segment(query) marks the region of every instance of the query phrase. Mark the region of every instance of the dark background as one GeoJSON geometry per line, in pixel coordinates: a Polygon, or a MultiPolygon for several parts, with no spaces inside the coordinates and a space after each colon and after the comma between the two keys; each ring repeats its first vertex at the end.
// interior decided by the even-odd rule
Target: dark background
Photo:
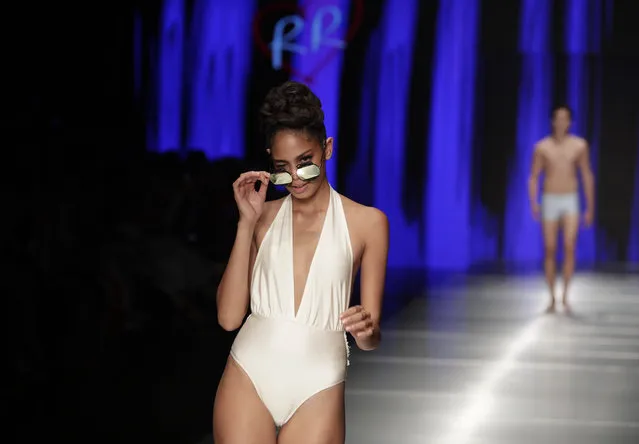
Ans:
{"type": "MultiPolygon", "coordinates": [[[[72,4],[38,7],[43,12],[34,17],[24,6],[14,14],[25,38],[12,43],[12,25],[5,29],[4,52],[9,67],[5,98],[5,133],[26,149],[11,150],[11,155],[52,166],[57,162],[74,163],[62,150],[76,150],[72,153],[100,164],[109,157],[118,169],[140,156],[147,145],[148,126],[153,124],[155,86],[157,78],[153,62],[157,60],[157,22],[161,13],[159,2],[138,1],[125,8],[107,7],[96,13],[81,14],[72,4]],[[132,50],[134,12],[140,15],[146,25],[143,29],[142,89],[134,94],[132,50]]],[[[588,120],[599,132],[599,150],[596,170],[598,203],[597,208],[597,227],[615,247],[613,254],[598,254],[598,261],[625,261],[630,237],[635,165],[639,142],[638,118],[637,49],[633,43],[638,32],[632,18],[636,6],[633,2],[617,0],[610,12],[602,15],[605,30],[600,51],[586,55],[588,72],[601,72],[601,84],[586,93],[601,95],[601,105],[589,110],[588,120]]],[[[506,187],[509,165],[516,153],[517,103],[522,57],[518,50],[520,12],[520,2],[498,2],[482,1],[475,109],[475,158],[472,184],[483,206],[500,221],[506,211],[506,187]]],[[[403,196],[403,212],[407,220],[425,218],[422,201],[427,165],[425,123],[429,117],[431,92],[430,77],[438,9],[437,2],[420,2],[413,71],[405,133],[407,146],[404,177],[411,182],[403,196]]],[[[354,129],[364,117],[353,111],[360,101],[365,51],[375,29],[380,26],[384,1],[365,2],[363,25],[345,52],[341,77],[340,119],[337,137],[342,147],[337,173],[336,187],[346,188],[345,178],[352,171],[361,136],[354,129]]],[[[252,164],[265,167],[256,119],[259,103],[270,87],[287,79],[286,72],[274,72],[263,55],[254,47],[246,117],[246,159],[252,164]]],[[[553,102],[561,103],[567,100],[569,54],[563,48],[563,30],[566,1],[553,1],[552,41],[555,51],[548,53],[554,67],[553,102]]],[[[348,191],[367,204],[374,204],[372,190],[362,187],[348,191]]],[[[192,11],[192,1],[186,1],[187,17],[192,11]]],[[[257,7],[264,7],[269,1],[259,1],[257,7]]],[[[42,180],[42,174],[37,174],[33,182],[42,180]]],[[[589,140],[593,134],[582,134],[589,140]]]]}
{"type": "MultiPolygon", "coordinates": [[[[209,430],[212,398],[232,336],[216,328],[213,293],[232,245],[236,214],[229,185],[244,169],[266,166],[255,118],[260,102],[270,87],[288,79],[285,73],[273,71],[261,53],[254,49],[246,115],[246,159],[206,160],[198,151],[176,146],[176,152],[161,155],[147,150],[148,125],[153,121],[154,81],[153,51],[162,2],[134,1],[127,5],[54,3],[13,6],[6,13],[2,36],[4,84],[2,92],[4,149],[2,254],[6,265],[2,280],[11,374],[8,395],[18,442],[57,438],[125,443],[139,438],[184,443],[209,430]],[[132,45],[134,12],[144,20],[142,89],[134,90],[132,45]]],[[[613,247],[600,255],[599,262],[625,262],[633,225],[631,219],[639,142],[639,36],[634,1],[615,1],[612,24],[599,53],[588,55],[588,67],[602,70],[601,107],[589,119],[600,124],[600,146],[597,170],[597,224],[613,247]]],[[[483,205],[500,221],[506,211],[506,179],[515,148],[521,56],[518,50],[519,2],[483,1],[475,123],[480,130],[474,143],[473,186],[483,205]]],[[[425,183],[426,160],[424,123],[430,112],[432,62],[438,2],[420,2],[418,27],[405,137],[408,147],[403,176],[413,184],[425,183]]],[[[360,100],[365,49],[383,14],[383,1],[366,2],[363,26],[345,51],[341,81],[339,140],[342,148],[338,167],[337,188],[344,184],[361,142],[355,128],[364,117],[353,111],[360,100]]],[[[553,26],[554,101],[565,101],[568,59],[561,42],[564,1],[554,1],[553,26]]],[[[409,186],[403,196],[402,209],[408,220],[423,220],[423,186],[409,186]]],[[[414,285],[397,270],[389,277],[399,302],[404,287],[414,285]]],[[[371,188],[350,190],[363,204],[374,204],[371,188]]]]}

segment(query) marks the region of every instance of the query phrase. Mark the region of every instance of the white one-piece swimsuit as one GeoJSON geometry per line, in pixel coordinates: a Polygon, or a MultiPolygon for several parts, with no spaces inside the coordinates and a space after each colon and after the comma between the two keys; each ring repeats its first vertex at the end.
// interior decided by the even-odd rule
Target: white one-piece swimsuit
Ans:
{"type": "Polygon", "coordinates": [[[257,253],[250,283],[250,301],[251,313],[236,337],[231,350],[231,356],[250,378],[259,396],[278,426],[285,424],[305,401],[322,390],[332,387],[344,381],[348,362],[348,345],[343,327],[339,317],[348,307],[350,301],[353,266],[353,254],[341,197],[331,187],[329,204],[317,246],[311,263],[299,308],[295,315],[293,257],[293,216],[291,195],[285,198],[257,253]]]}

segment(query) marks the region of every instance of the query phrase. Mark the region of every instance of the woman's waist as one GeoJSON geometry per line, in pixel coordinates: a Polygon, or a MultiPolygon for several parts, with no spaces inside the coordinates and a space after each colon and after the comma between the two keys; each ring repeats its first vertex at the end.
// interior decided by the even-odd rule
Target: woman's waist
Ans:
{"type": "Polygon", "coordinates": [[[289,294],[281,294],[274,291],[262,293],[256,292],[251,293],[250,304],[250,310],[253,316],[296,324],[305,328],[309,328],[332,332],[336,331],[343,332],[343,327],[340,315],[349,308],[350,299],[349,295],[330,293],[318,294],[312,291],[304,295],[295,314],[293,306],[293,296],[289,294]]]}
{"type": "Polygon", "coordinates": [[[333,359],[345,356],[347,344],[344,331],[334,330],[324,330],[285,318],[264,317],[256,314],[251,314],[238,333],[232,349],[259,350],[298,358],[305,356],[311,356],[315,359],[333,359]]]}

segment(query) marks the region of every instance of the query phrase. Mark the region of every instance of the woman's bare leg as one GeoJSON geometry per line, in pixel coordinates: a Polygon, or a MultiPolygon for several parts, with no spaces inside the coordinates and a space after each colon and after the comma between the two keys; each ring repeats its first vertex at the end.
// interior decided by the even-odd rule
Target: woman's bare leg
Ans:
{"type": "Polygon", "coordinates": [[[218,387],[213,410],[213,434],[215,444],[276,444],[275,426],[272,417],[257,394],[252,382],[247,375],[230,356],[218,387]]]}
{"type": "Polygon", "coordinates": [[[315,395],[308,400],[298,409],[290,420],[282,427],[277,440],[277,444],[345,444],[345,416],[344,393],[344,382],[338,385],[325,390],[315,395]]]}

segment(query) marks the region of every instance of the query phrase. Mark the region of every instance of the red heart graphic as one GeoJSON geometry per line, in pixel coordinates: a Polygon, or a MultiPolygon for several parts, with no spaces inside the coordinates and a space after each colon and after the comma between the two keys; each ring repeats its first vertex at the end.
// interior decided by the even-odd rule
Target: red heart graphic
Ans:
{"type": "MultiPolygon", "coordinates": [[[[280,13],[298,14],[305,18],[305,7],[301,7],[296,4],[288,3],[275,3],[261,9],[255,16],[253,22],[253,37],[258,47],[265,56],[271,58],[272,54],[267,43],[263,40],[261,27],[265,18],[274,13],[280,13]]],[[[307,83],[312,83],[314,76],[322,69],[343,49],[335,48],[327,53],[309,73],[304,74],[296,70],[287,61],[282,61],[282,69],[291,74],[299,76],[307,83]]],[[[356,34],[360,27],[363,19],[363,0],[353,0],[353,15],[349,28],[347,29],[345,39],[346,43],[350,42],[356,34]]]]}

